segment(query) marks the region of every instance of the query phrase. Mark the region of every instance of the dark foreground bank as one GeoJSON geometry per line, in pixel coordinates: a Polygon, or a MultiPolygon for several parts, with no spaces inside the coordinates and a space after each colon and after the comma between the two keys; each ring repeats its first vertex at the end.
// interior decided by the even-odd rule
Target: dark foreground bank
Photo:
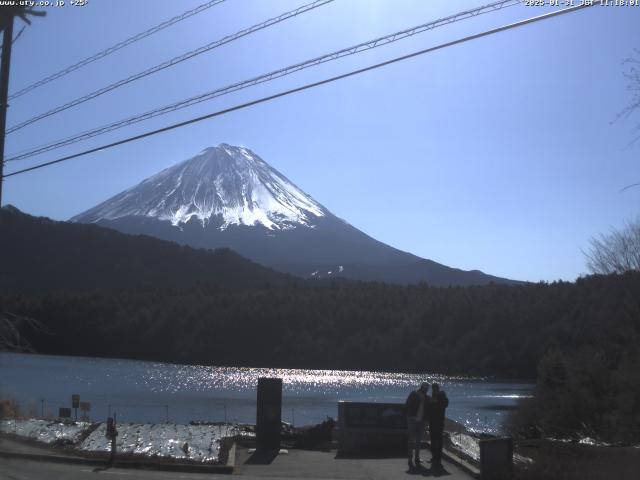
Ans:
{"type": "Polygon", "coordinates": [[[611,447],[584,445],[573,443],[565,443],[554,441],[521,441],[516,444],[516,452],[533,459],[533,464],[517,464],[515,480],[637,480],[640,470],[640,448],[628,447],[611,447]]]}

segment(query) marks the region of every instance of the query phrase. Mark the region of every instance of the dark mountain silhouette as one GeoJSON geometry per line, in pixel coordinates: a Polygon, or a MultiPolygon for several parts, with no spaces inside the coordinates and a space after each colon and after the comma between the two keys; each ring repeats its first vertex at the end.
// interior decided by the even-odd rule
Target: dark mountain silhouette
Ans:
{"type": "Polygon", "coordinates": [[[115,287],[120,288],[150,285],[159,286],[183,286],[201,282],[213,283],[233,287],[250,287],[270,285],[281,285],[298,281],[293,277],[272,270],[247,260],[229,249],[211,251],[201,250],[141,235],[131,236],[95,225],[88,225],[54,221],[47,218],[30,216],[8,205],[0,210],[0,291],[37,291],[57,289],[90,289],[102,287],[115,287]]]}

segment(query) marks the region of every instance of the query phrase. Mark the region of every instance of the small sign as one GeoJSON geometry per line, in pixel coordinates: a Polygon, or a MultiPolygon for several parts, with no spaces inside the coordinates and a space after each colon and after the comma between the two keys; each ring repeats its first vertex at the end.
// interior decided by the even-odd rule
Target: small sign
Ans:
{"type": "Polygon", "coordinates": [[[89,402],[80,402],[79,405],[80,410],[83,412],[87,412],[91,411],[91,403],[89,402]]]}
{"type": "Polygon", "coordinates": [[[72,408],[77,409],[75,408],[79,408],[80,399],[80,395],[78,394],[73,394],[72,397],[72,408]]]}
{"type": "Polygon", "coordinates": [[[71,408],[59,408],[59,418],[70,418],[71,416],[71,408]]]}

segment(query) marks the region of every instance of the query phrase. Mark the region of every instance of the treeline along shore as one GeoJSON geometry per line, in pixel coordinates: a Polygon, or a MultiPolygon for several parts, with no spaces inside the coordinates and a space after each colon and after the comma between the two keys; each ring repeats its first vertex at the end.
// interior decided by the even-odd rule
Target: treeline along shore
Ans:
{"type": "Polygon", "coordinates": [[[297,284],[236,289],[223,288],[218,285],[198,284],[188,287],[145,287],[129,289],[103,289],[86,292],[59,291],[36,294],[7,294],[0,296],[0,309],[39,321],[42,329],[25,322],[21,333],[39,353],[115,357],[216,365],[424,372],[538,379],[535,399],[524,406],[513,427],[524,435],[584,435],[619,442],[640,442],[640,287],[640,272],[621,275],[591,276],[576,281],[508,286],[433,288],[425,284],[405,287],[374,283],[297,284]]]}
{"type": "Polygon", "coordinates": [[[23,333],[40,353],[117,357],[218,365],[426,372],[536,379],[540,359],[555,355],[592,349],[595,357],[622,358],[634,351],[640,331],[640,273],[620,275],[586,277],[576,281],[509,286],[433,288],[425,284],[407,287],[373,283],[334,282],[324,285],[301,285],[236,289],[204,284],[181,288],[165,287],[145,287],[130,289],[103,289],[86,292],[59,291],[36,294],[1,294],[2,310],[41,321],[47,331],[27,330],[23,333]]]}

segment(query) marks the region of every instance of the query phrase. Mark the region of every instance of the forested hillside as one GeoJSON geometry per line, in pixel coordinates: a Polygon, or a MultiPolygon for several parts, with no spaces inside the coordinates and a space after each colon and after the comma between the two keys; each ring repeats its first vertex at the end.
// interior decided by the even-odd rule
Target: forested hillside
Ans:
{"type": "Polygon", "coordinates": [[[23,213],[12,207],[3,207],[0,213],[0,292],[12,291],[83,290],[106,287],[128,288],[148,285],[187,286],[199,281],[222,284],[235,287],[252,287],[270,284],[286,284],[294,281],[293,277],[279,273],[250,261],[228,249],[210,250],[197,249],[141,235],[132,236],[97,226],[54,221],[47,218],[35,217],[23,213]]]}
{"type": "Polygon", "coordinates": [[[291,286],[235,291],[202,284],[183,289],[155,288],[100,290],[88,293],[62,293],[37,296],[13,295],[3,297],[1,308],[13,313],[33,317],[46,325],[52,335],[25,332],[39,352],[63,354],[138,358],[206,364],[328,368],[434,372],[535,378],[538,360],[548,351],[587,348],[619,355],[638,344],[640,329],[640,273],[617,276],[595,276],[568,283],[459,288],[405,287],[371,283],[336,283],[326,286],[291,286]]]}

